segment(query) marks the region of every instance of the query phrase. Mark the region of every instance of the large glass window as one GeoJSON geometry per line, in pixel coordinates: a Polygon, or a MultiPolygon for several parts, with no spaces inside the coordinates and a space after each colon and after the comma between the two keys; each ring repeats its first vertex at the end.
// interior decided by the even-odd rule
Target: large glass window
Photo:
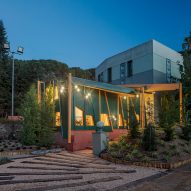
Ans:
{"type": "Polygon", "coordinates": [[[101,114],[101,120],[104,124],[104,126],[110,126],[110,122],[109,119],[108,114],[101,114]]]}
{"type": "Polygon", "coordinates": [[[122,115],[120,113],[118,116],[118,126],[123,126],[122,115]]]}
{"type": "Polygon", "coordinates": [[[93,117],[92,115],[86,115],[86,126],[94,126],[94,122],[93,117]]]}
{"type": "Polygon", "coordinates": [[[83,110],[82,110],[77,107],[75,107],[75,125],[78,126],[83,126],[84,125],[83,118],[83,114],[84,116],[83,110]]]}
{"type": "Polygon", "coordinates": [[[61,125],[60,120],[60,112],[56,112],[56,126],[60,126],[61,125]]]}
{"type": "Polygon", "coordinates": [[[131,60],[127,62],[127,76],[130,77],[133,75],[133,69],[132,60],[131,60]]]}

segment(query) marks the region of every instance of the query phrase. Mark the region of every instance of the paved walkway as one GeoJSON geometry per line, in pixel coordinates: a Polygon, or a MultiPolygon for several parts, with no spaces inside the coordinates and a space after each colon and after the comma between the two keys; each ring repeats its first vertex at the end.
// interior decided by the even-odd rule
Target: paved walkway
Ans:
{"type": "Polygon", "coordinates": [[[95,191],[116,190],[123,185],[137,180],[164,172],[164,170],[125,165],[117,165],[110,163],[92,155],[91,150],[88,150],[79,152],[71,153],[64,151],[57,153],[49,153],[44,156],[41,156],[29,158],[17,159],[13,162],[0,166],[0,191],[43,191],[47,190],[68,191],[95,191]]]}
{"type": "Polygon", "coordinates": [[[188,164],[184,166],[173,170],[168,172],[167,175],[159,177],[160,178],[152,179],[147,181],[141,182],[143,183],[136,184],[136,186],[132,186],[131,184],[127,184],[125,187],[124,185],[113,190],[118,191],[161,191],[191,191],[191,164],[188,164]]]}

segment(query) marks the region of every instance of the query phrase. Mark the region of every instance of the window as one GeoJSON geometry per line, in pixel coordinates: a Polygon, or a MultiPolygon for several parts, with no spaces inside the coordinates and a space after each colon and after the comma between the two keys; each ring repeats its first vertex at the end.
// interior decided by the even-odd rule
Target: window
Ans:
{"type": "Polygon", "coordinates": [[[56,119],[55,117],[56,121],[56,126],[60,126],[61,125],[60,120],[60,112],[56,112],[56,119]]]}
{"type": "Polygon", "coordinates": [[[120,113],[118,116],[118,126],[123,126],[122,115],[120,113]]]}
{"type": "Polygon", "coordinates": [[[104,124],[104,126],[110,126],[110,122],[109,119],[108,114],[101,114],[101,120],[104,124]]]}
{"type": "Polygon", "coordinates": [[[94,126],[94,122],[93,117],[92,115],[86,115],[86,126],[94,126]]]}
{"type": "Polygon", "coordinates": [[[98,80],[100,83],[100,73],[98,76],[98,80]]]}
{"type": "Polygon", "coordinates": [[[166,78],[167,82],[171,82],[171,60],[170,59],[166,59],[166,78]]]}
{"type": "Polygon", "coordinates": [[[112,67],[108,68],[108,81],[109,83],[112,82],[112,68],[110,68],[112,67]]]}
{"type": "Polygon", "coordinates": [[[121,63],[123,64],[120,64],[120,76],[121,84],[124,84],[125,80],[125,73],[126,67],[125,63],[121,63]]]}
{"type": "Polygon", "coordinates": [[[179,65],[179,71],[182,72],[183,72],[183,65],[179,65]]]}
{"type": "Polygon", "coordinates": [[[127,76],[130,77],[133,75],[133,69],[132,60],[131,60],[127,62],[127,76]]]}
{"type": "Polygon", "coordinates": [[[82,110],[77,107],[75,107],[75,125],[78,126],[83,126],[84,125],[83,118],[83,110],[82,110]]]}

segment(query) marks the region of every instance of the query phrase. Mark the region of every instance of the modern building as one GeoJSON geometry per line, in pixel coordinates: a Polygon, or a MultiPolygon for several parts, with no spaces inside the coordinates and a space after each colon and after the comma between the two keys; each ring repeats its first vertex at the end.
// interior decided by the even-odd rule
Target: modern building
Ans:
{"type": "Polygon", "coordinates": [[[128,50],[115,55],[104,60],[96,69],[96,80],[101,82],[105,82],[115,84],[151,84],[168,83],[172,83],[179,82],[181,78],[181,71],[183,71],[183,57],[179,53],[172,49],[160,43],[155,40],[151,40],[128,50]]]}

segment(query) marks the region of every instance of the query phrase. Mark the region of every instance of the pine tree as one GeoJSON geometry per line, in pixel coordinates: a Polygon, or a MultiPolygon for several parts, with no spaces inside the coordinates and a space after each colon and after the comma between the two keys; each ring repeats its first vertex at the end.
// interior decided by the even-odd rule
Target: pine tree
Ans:
{"type": "Polygon", "coordinates": [[[7,43],[7,37],[3,22],[4,21],[0,20],[0,117],[4,116],[5,114],[10,113],[10,108],[11,102],[10,95],[11,91],[10,76],[10,70],[9,59],[7,50],[4,49],[4,44],[7,43]]]}

